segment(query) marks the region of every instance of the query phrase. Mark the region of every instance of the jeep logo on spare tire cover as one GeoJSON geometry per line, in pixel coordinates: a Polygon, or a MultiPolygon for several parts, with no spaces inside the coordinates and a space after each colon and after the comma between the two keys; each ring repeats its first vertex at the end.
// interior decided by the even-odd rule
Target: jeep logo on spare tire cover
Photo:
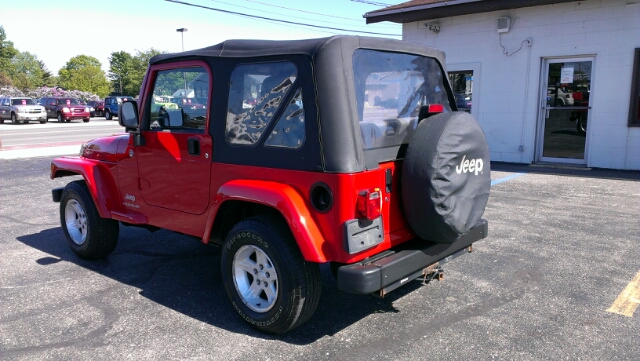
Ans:
{"type": "Polygon", "coordinates": [[[429,117],[420,122],[408,146],[402,168],[401,189],[404,212],[411,228],[420,238],[439,243],[451,243],[468,231],[480,221],[489,197],[491,179],[489,151],[484,134],[477,120],[466,112],[448,112],[429,117]]]}

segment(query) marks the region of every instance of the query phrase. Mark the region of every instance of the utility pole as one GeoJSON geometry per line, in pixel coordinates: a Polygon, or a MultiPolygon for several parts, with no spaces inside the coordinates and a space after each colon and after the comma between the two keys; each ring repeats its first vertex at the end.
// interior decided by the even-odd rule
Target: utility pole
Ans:
{"type": "Polygon", "coordinates": [[[182,50],[184,53],[184,32],[188,31],[188,29],[186,28],[178,28],[180,29],[176,29],[176,31],[181,33],[182,43],[182,50]]]}

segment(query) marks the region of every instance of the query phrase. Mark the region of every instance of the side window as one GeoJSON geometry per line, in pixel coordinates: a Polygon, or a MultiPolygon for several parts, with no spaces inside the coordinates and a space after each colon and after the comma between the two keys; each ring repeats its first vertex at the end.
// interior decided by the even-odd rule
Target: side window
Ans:
{"type": "Polygon", "coordinates": [[[266,146],[289,148],[300,148],[304,142],[305,136],[305,117],[301,89],[299,88],[276,123],[265,143],[266,146]]]}
{"type": "MultiPolygon", "coordinates": [[[[231,76],[227,113],[225,137],[228,144],[241,145],[252,145],[258,142],[269,126],[278,110],[282,105],[297,77],[297,68],[292,62],[275,62],[273,63],[247,64],[236,67],[231,76]]],[[[296,111],[293,105],[288,104],[281,118],[293,118],[303,122],[304,118],[303,111],[296,111]]],[[[288,146],[297,142],[283,140],[271,133],[269,146],[288,146]]],[[[287,128],[287,124],[283,121],[281,129],[287,128]]],[[[304,138],[303,133],[300,145],[304,138]]],[[[302,100],[300,95],[300,106],[302,100]]],[[[277,131],[277,126],[273,131],[277,131]]]]}
{"type": "Polygon", "coordinates": [[[159,71],[156,77],[153,91],[151,95],[149,113],[150,130],[167,130],[204,132],[209,106],[208,94],[209,90],[209,75],[204,67],[190,67],[159,71]]]}

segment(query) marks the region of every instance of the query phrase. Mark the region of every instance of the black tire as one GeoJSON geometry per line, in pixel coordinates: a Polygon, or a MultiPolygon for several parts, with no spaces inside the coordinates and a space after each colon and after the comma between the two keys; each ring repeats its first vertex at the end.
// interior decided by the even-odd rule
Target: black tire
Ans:
{"type": "Polygon", "coordinates": [[[83,122],[88,123],[90,120],[90,118],[85,118],[87,119],[83,119],[83,122]]]}
{"type": "Polygon", "coordinates": [[[478,224],[488,201],[491,181],[489,149],[483,131],[476,119],[467,112],[449,112],[432,116],[421,121],[418,125],[408,146],[402,166],[401,185],[401,195],[405,216],[412,230],[422,239],[437,243],[452,243],[459,237],[478,224]]]}
{"type": "Polygon", "coordinates": [[[28,118],[27,120],[26,118],[24,121],[23,119],[23,124],[28,124],[29,122],[28,118]]]}
{"type": "Polygon", "coordinates": [[[304,260],[286,224],[277,217],[260,216],[244,220],[235,225],[227,236],[222,253],[222,276],[225,287],[233,306],[242,318],[257,330],[268,333],[282,334],[299,326],[308,320],[314,312],[319,302],[322,287],[319,265],[304,260]]]}
{"type": "Polygon", "coordinates": [[[105,110],[105,118],[106,120],[110,120],[112,119],[112,115],[110,111],[109,110],[105,110]]]}
{"type": "Polygon", "coordinates": [[[16,116],[15,113],[11,113],[11,120],[12,124],[19,124],[19,121],[18,121],[16,116]]]}
{"type": "Polygon", "coordinates": [[[47,120],[40,120],[40,122],[39,120],[40,124],[46,124],[47,122],[47,120]]]}
{"type": "Polygon", "coordinates": [[[0,117],[0,124],[4,124],[4,119],[0,117]]]}
{"type": "Polygon", "coordinates": [[[119,222],[111,219],[101,218],[95,206],[92,198],[84,182],[85,181],[75,181],[68,184],[65,188],[61,196],[60,207],[60,219],[62,228],[69,245],[73,252],[83,259],[101,259],[112,253],[117,244],[119,233],[119,222]]]}
{"type": "Polygon", "coordinates": [[[581,117],[579,117],[576,122],[576,127],[578,134],[583,135],[587,134],[586,133],[587,124],[587,120],[581,117]]]}
{"type": "Polygon", "coordinates": [[[58,123],[59,122],[61,123],[64,122],[64,119],[61,113],[58,113],[57,116],[58,123]]]}

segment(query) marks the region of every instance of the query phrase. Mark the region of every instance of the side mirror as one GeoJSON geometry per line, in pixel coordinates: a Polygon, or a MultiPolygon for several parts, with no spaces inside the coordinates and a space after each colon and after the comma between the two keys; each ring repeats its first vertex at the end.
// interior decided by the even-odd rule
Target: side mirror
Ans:
{"type": "Polygon", "coordinates": [[[125,127],[127,131],[132,130],[136,130],[139,126],[138,111],[137,106],[137,102],[133,101],[129,101],[122,103],[118,110],[118,118],[120,125],[125,127]]]}

